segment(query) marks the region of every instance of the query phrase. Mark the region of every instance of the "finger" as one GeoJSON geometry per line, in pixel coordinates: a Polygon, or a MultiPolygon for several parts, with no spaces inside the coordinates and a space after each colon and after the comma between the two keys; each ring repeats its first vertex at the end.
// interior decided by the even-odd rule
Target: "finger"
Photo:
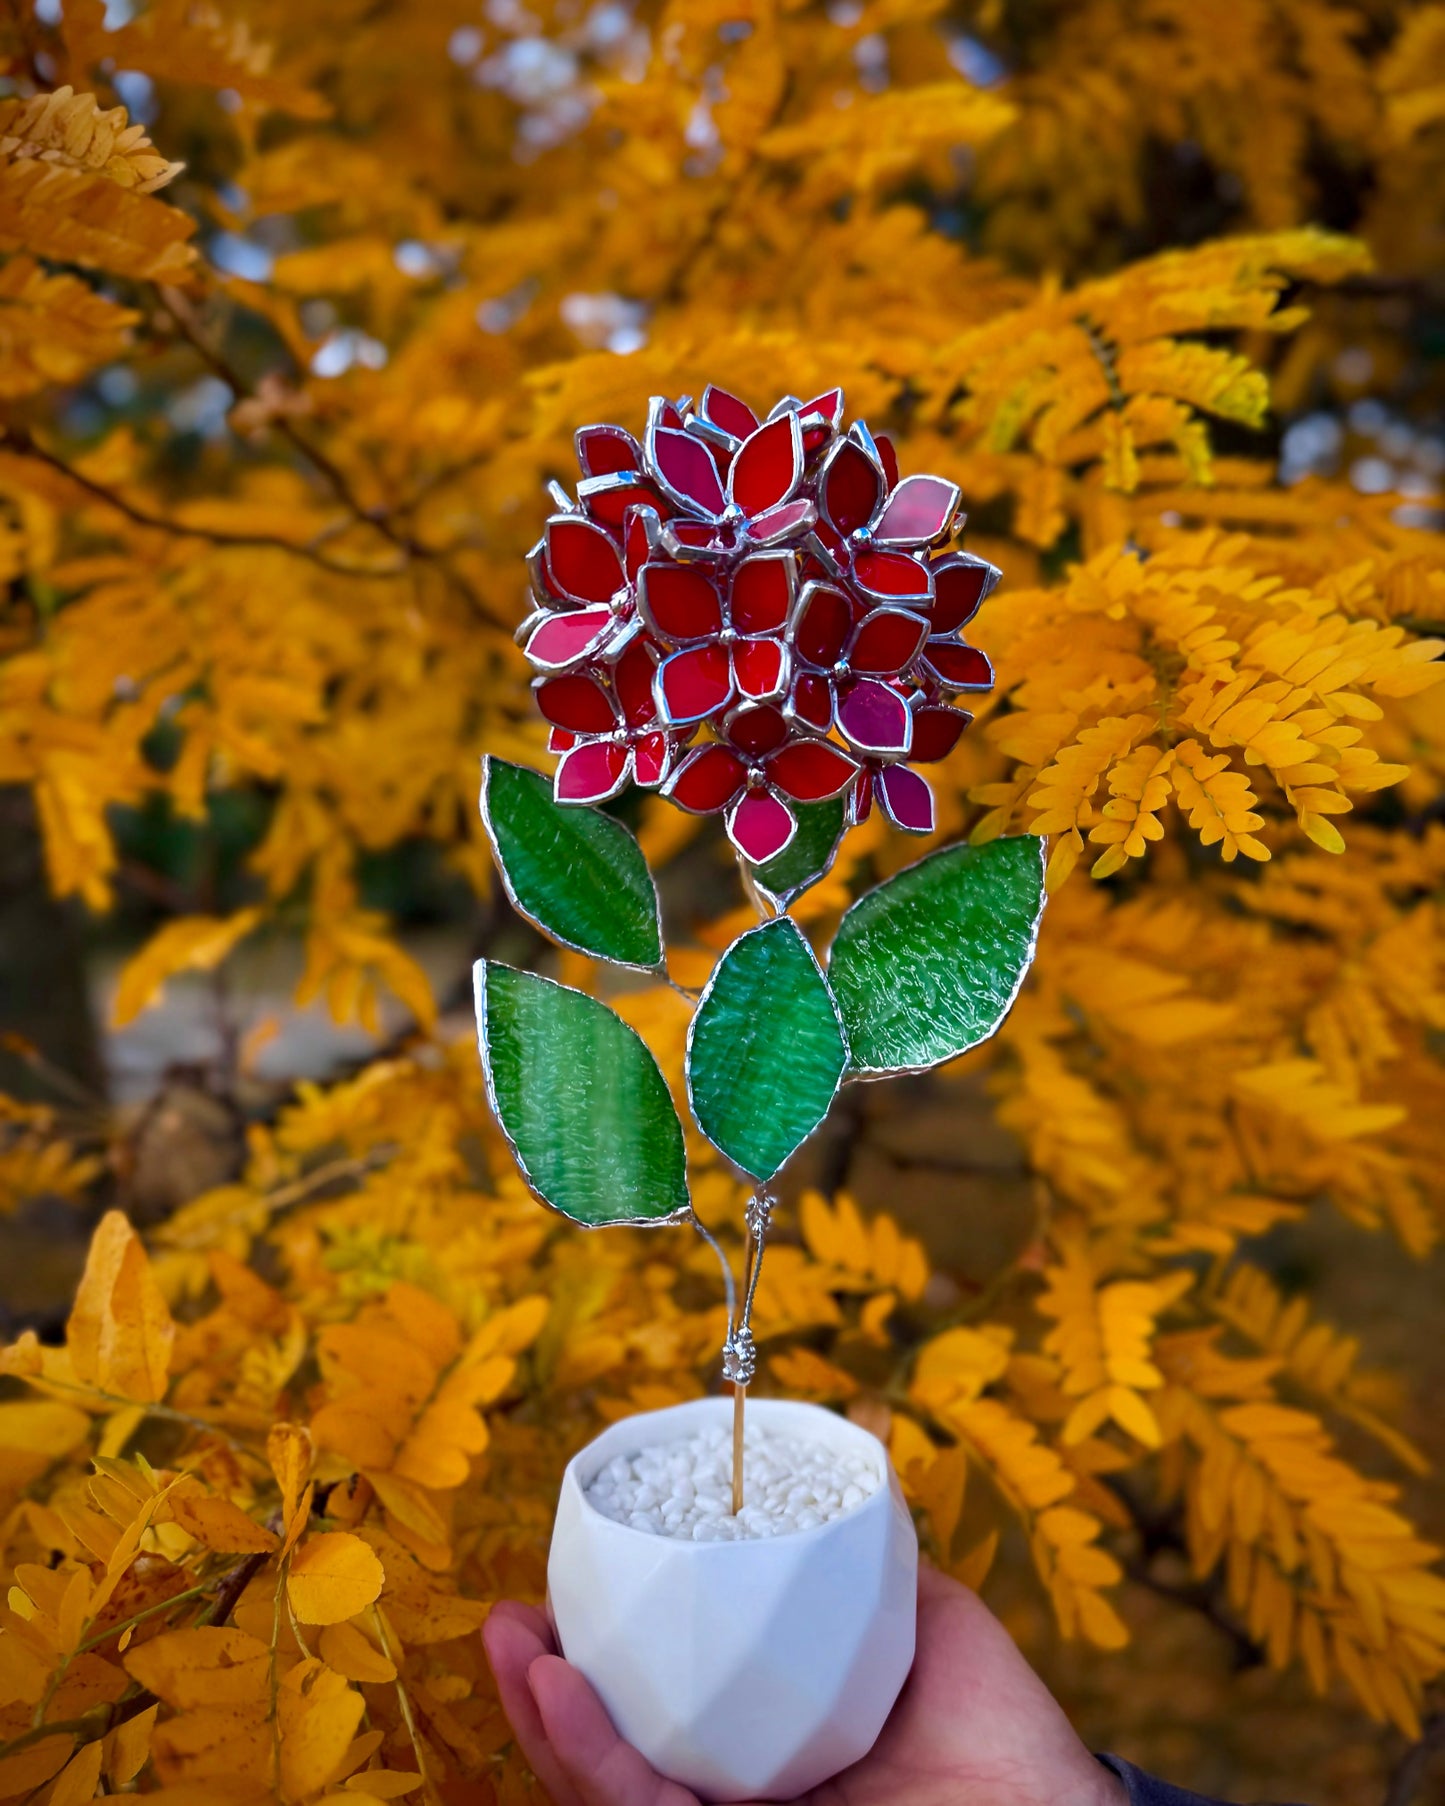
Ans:
{"type": "Polygon", "coordinates": [[[507,1600],[494,1606],[483,1628],[483,1643],[498,1689],[501,1704],[526,1761],[556,1806],[583,1806],[579,1796],[550,1745],[526,1676],[531,1663],[552,1653],[555,1647],[550,1626],[541,1611],[507,1600]]]}
{"type": "Polygon", "coordinates": [[[528,1668],[529,1681],[550,1746],[586,1806],[700,1806],[695,1794],[659,1775],[636,1749],[621,1740],[599,1699],[580,1672],[557,1656],[542,1656],[528,1668]]]}

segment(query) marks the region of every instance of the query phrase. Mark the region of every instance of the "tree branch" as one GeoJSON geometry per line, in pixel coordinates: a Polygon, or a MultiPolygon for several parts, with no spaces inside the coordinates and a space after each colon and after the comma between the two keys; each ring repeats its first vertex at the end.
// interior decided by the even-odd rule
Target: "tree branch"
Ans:
{"type": "Polygon", "coordinates": [[[1393,1771],[1382,1806],[1411,1806],[1433,1757],[1445,1750],[1445,1709],[1433,1714],[1424,1721],[1420,1738],[1410,1745],[1393,1771]]]}

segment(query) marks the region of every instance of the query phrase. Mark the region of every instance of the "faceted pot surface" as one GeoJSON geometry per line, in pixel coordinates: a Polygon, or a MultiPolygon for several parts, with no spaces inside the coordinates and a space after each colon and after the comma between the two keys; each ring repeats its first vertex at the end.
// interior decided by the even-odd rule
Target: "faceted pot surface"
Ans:
{"type": "Polygon", "coordinates": [[[591,1681],[618,1729],[662,1773],[710,1800],[792,1799],[849,1766],[870,1750],[906,1678],[915,1647],[917,1543],[912,1521],[883,1446],[869,1433],[816,1405],[750,1398],[747,1421],[767,1433],[803,1438],[876,1461],[881,1484],[860,1506],[824,1525],[765,1539],[700,1543],[642,1532],[608,1519],[587,1503],[583,1487],[611,1459],[731,1424],[732,1400],[718,1396],[635,1416],[612,1426],[573,1459],[563,1478],[548,1567],[549,1604],[563,1653],[591,1681]]]}

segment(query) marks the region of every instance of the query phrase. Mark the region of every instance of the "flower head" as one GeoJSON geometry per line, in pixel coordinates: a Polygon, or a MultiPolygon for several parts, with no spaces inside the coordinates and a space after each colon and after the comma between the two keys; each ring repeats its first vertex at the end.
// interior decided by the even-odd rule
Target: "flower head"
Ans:
{"type": "Polygon", "coordinates": [[[697,404],[653,398],[643,442],[615,425],[586,426],[575,435],[581,472],[575,501],[553,484],[558,507],[529,558],[536,607],[519,635],[537,672],[534,690],[560,757],[554,785],[558,802],[599,803],[631,782],[658,789],[689,811],[724,814],[736,850],[757,865],[784,851],[797,829],[793,806],[846,794],[851,820],[864,820],[876,799],[896,827],[925,834],[935,826],[932,793],[914,767],[946,757],[970,719],[951,699],[992,687],[990,662],[961,635],[1000,573],[980,557],[945,547],[961,523],[958,487],[929,474],[900,477],[891,442],[859,421],[844,429],[840,389],[804,402],[788,396],[761,420],[738,398],[710,386],[697,404]]]}

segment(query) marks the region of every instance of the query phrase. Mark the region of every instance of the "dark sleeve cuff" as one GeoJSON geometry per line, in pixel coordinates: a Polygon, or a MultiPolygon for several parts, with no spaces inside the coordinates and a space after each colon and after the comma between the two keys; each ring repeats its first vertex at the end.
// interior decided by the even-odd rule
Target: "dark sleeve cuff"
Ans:
{"type": "Polygon", "coordinates": [[[1170,1784],[1146,1773],[1125,1760],[1111,1754],[1099,1754],[1096,1759],[1123,1782],[1130,1806],[1223,1806],[1220,1802],[1170,1784]]]}

